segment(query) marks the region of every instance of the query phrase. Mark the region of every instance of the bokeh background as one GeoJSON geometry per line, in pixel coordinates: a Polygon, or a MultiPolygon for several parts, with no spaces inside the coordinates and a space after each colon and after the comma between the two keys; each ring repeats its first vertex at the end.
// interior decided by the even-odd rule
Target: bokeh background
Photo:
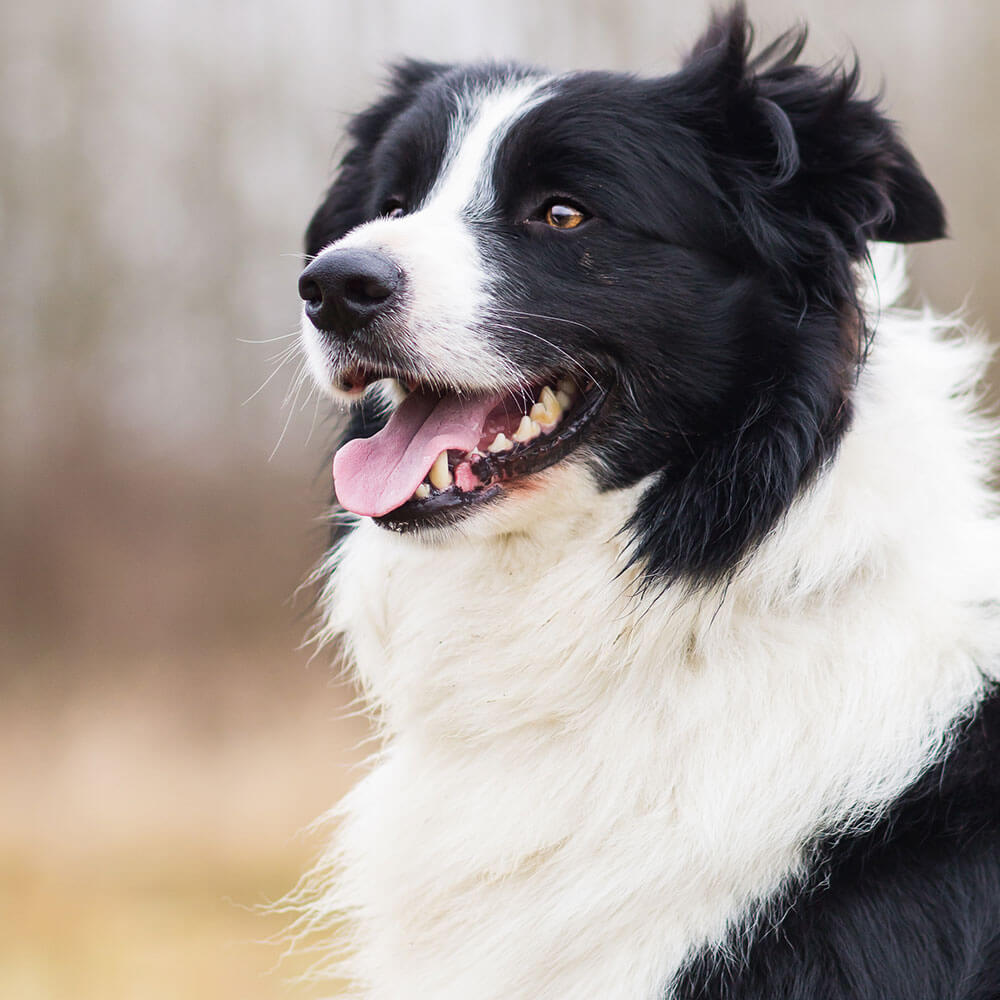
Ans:
{"type": "MultiPolygon", "coordinates": [[[[300,232],[327,179],[346,118],[375,95],[385,63],[405,53],[443,60],[511,56],[559,68],[611,67],[653,74],[670,71],[706,21],[705,0],[282,0],[86,0],[0,0],[0,996],[11,1000],[316,997],[319,987],[294,980],[309,964],[299,955],[278,964],[282,918],[255,908],[289,890],[319,845],[303,828],[355,780],[365,724],[346,712],[351,692],[335,680],[329,658],[300,647],[312,616],[310,590],[298,590],[324,549],[331,413],[297,377],[295,341],[300,232]]],[[[886,101],[950,208],[952,240],[914,252],[915,287],[937,304],[1000,331],[1000,200],[996,196],[1000,139],[1000,6],[980,0],[750,0],[764,38],[803,17],[813,28],[807,54],[820,61],[857,49],[869,90],[885,85],[886,101]]]]}

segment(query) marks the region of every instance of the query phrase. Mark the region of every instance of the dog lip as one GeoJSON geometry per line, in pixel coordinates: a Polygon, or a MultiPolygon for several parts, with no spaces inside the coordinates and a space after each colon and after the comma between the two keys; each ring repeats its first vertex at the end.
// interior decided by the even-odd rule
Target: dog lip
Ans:
{"type": "Polygon", "coordinates": [[[339,367],[332,379],[337,387],[343,391],[359,395],[376,382],[393,378],[412,391],[422,380],[418,373],[404,365],[394,363],[372,362],[358,360],[339,367]]]}

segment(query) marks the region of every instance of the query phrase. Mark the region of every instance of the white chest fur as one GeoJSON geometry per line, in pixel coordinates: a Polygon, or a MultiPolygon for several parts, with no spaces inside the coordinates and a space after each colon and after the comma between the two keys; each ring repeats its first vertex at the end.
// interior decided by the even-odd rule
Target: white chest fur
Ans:
{"type": "Polygon", "coordinates": [[[952,722],[975,702],[998,643],[995,605],[1000,547],[981,481],[975,425],[955,392],[979,357],[969,345],[942,344],[927,317],[885,317],[876,351],[859,388],[856,420],[840,455],[726,590],[635,599],[617,533],[635,501],[631,493],[598,495],[581,467],[560,470],[526,530],[429,546],[362,524],[346,543],[326,598],[330,634],[343,631],[385,741],[372,769],[342,804],[329,867],[336,873],[316,909],[353,927],[352,954],[345,964],[366,1000],[556,1000],[588,996],[611,1000],[655,1000],[690,950],[722,935],[730,922],[796,871],[804,844],[819,831],[869,823],[939,751],[952,722]]]}

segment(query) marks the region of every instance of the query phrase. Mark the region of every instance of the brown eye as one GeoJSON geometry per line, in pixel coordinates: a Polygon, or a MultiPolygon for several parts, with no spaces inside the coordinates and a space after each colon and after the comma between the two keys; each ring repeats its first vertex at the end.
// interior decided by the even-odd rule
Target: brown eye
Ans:
{"type": "Polygon", "coordinates": [[[546,209],[544,220],[546,224],[554,228],[566,230],[575,228],[585,221],[587,217],[582,211],[570,205],[562,203],[553,203],[546,209]]]}
{"type": "Polygon", "coordinates": [[[385,201],[379,211],[380,216],[391,219],[400,218],[406,214],[406,207],[402,200],[397,198],[391,198],[385,201]]]}

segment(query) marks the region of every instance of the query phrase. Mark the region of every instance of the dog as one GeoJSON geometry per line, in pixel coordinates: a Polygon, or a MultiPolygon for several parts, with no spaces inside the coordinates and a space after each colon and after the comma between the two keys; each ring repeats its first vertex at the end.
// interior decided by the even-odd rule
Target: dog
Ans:
{"type": "Polygon", "coordinates": [[[803,29],[790,31],[755,55],[745,10],[718,13],[677,73],[653,79],[603,72],[555,74],[517,65],[400,64],[382,98],[350,122],[348,151],[307,232],[308,263],[301,275],[303,345],[318,384],[354,408],[333,466],[334,490],[349,523],[323,566],[321,639],[341,638],[381,739],[370,769],[334,812],[338,824],[304,917],[339,943],[333,967],[364,1000],[817,1000],[986,1000],[1000,996],[1000,530],[988,481],[996,427],[975,410],[987,349],[955,321],[897,305],[906,285],[900,246],[945,235],[942,202],[878,102],[859,96],[857,68],[802,66],[803,29]]]}

